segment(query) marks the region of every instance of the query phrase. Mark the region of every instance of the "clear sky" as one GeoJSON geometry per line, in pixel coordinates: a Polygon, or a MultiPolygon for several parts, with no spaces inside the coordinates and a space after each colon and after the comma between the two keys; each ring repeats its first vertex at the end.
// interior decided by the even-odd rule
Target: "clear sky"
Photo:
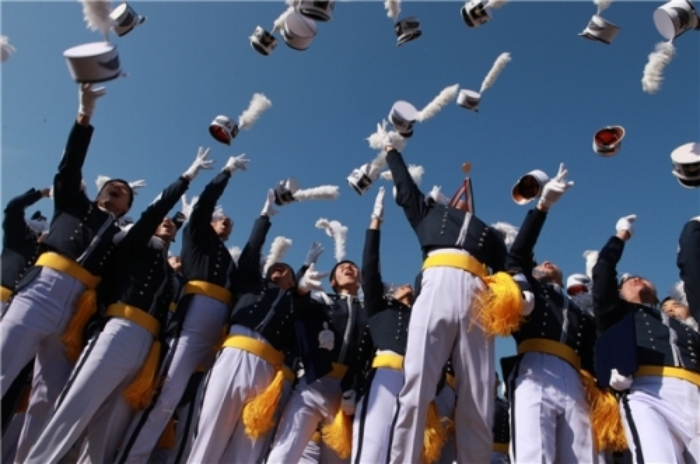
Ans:
{"type": "MultiPolygon", "coordinates": [[[[295,176],[305,188],[329,183],[341,186],[338,201],[291,204],[274,217],[265,251],[277,234],[294,240],[285,260],[300,265],[312,240],[320,240],[326,248],[318,267],[328,271],[334,262],[331,239],[313,226],[318,218],[336,219],[349,227],[347,257],[359,261],[377,187],[360,197],[345,182],[351,171],[376,156],[365,141],[396,100],[408,100],[420,109],[449,84],[477,90],[498,54],[510,51],[512,60],[483,98],[477,114],[452,103],[434,118],[418,125],[403,154],[407,162],[424,165],[423,190],[439,184],[450,197],[462,181],[461,164],[471,162],[477,215],[489,223],[504,220],[519,227],[530,205],[518,206],[510,199],[510,189],[521,175],[537,167],[554,176],[560,162],[565,162],[575,185],[551,211],[536,249],[536,258],[558,263],[566,275],[584,270],[583,250],[602,248],[620,216],[637,213],[636,233],[627,248],[619,270],[642,274],[654,281],[663,297],[679,276],[675,263],[678,234],[685,221],[700,213],[700,190],[683,189],[671,174],[670,152],[679,145],[700,140],[700,34],[692,30],[676,40],[677,55],[665,70],[665,81],[656,96],[641,91],[642,70],[655,44],[663,40],[654,27],[651,14],[662,2],[615,2],[602,15],[622,28],[611,46],[578,37],[597,8],[592,2],[512,2],[495,11],[492,21],[476,29],[467,28],[460,18],[460,2],[403,2],[401,17],[418,16],[424,36],[400,47],[381,1],[337,3],[332,21],[318,24],[318,34],[307,51],[294,51],[281,41],[271,56],[263,57],[251,48],[248,38],[258,24],[270,30],[274,19],[286,8],[282,2],[133,2],[132,6],[149,20],[126,36],[111,35],[127,77],[106,83],[107,95],[98,101],[93,120],[95,131],[83,173],[91,196],[97,174],[147,181],[129,214],[136,219],[148,203],[189,166],[199,146],[211,147],[217,170],[200,173],[187,195],[197,195],[230,156],[245,153],[251,160],[248,171],[235,173],[220,203],[236,223],[229,245],[243,246],[269,188],[285,177],[295,176]],[[273,104],[250,131],[242,131],[230,147],[215,141],[208,133],[209,123],[220,113],[236,119],[255,92],[263,92],[273,104]],[[618,155],[602,159],[591,150],[595,130],[616,123],[628,131],[618,155]]],[[[49,187],[78,107],[78,87],[71,79],[62,52],[75,45],[102,40],[99,34],[86,29],[79,2],[1,2],[2,31],[18,51],[0,67],[2,81],[2,203],[31,187],[49,187]]],[[[418,243],[401,210],[387,196],[382,249],[382,269],[386,282],[413,282],[422,262],[418,243]]],[[[498,357],[514,352],[514,343],[509,339],[497,341],[498,357]]],[[[47,214],[52,208],[47,199],[35,205],[47,214]]]]}

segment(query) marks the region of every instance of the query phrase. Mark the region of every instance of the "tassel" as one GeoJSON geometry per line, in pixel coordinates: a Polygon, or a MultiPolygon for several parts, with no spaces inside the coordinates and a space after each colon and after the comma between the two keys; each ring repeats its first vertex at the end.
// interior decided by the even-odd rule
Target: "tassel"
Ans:
{"type": "Polygon", "coordinates": [[[345,460],[350,457],[352,448],[352,418],[347,416],[340,407],[332,423],[322,428],[322,438],[325,444],[335,451],[341,459],[345,460]]]}
{"type": "Polygon", "coordinates": [[[128,404],[135,410],[142,410],[151,404],[153,396],[157,387],[157,371],[161,348],[161,344],[158,340],[154,340],[146,359],[136,377],[124,391],[123,394],[128,404]]]}
{"type": "Polygon", "coordinates": [[[176,445],[176,439],[175,418],[171,417],[161,435],[158,442],[158,447],[164,449],[174,449],[176,445]]]}
{"type": "Polygon", "coordinates": [[[499,272],[491,276],[487,276],[483,279],[489,288],[479,293],[475,300],[476,319],[488,336],[509,336],[520,327],[525,317],[522,312],[523,300],[520,288],[510,275],[504,272],[499,272]]]}
{"type": "Polygon", "coordinates": [[[83,335],[85,327],[90,318],[94,315],[97,309],[96,294],[96,290],[86,290],[81,296],[77,302],[75,311],[68,325],[66,330],[62,336],[62,340],[65,345],[66,352],[66,356],[73,364],[77,361],[84,346],[83,335]]]}
{"type": "MultiPolygon", "coordinates": [[[[446,442],[448,437],[447,433],[447,429],[440,417],[435,401],[433,399],[428,406],[426,426],[424,432],[424,444],[422,456],[424,464],[433,464],[439,459],[442,449],[446,442]]],[[[453,422],[446,417],[445,420],[453,422]]]]}
{"type": "Polygon", "coordinates": [[[597,449],[605,451],[623,451],[628,449],[626,437],[618,403],[614,395],[608,391],[603,391],[598,388],[595,380],[588,371],[580,370],[581,380],[587,395],[590,411],[590,421],[593,434],[597,449]]]}
{"type": "Polygon", "coordinates": [[[243,422],[245,426],[245,432],[251,439],[256,440],[264,436],[276,423],[274,416],[279,404],[283,389],[284,377],[281,369],[279,369],[269,386],[262,392],[244,406],[243,411],[243,422]]]}
{"type": "Polygon", "coordinates": [[[321,442],[321,435],[320,431],[316,430],[312,436],[311,441],[313,441],[315,443],[320,444],[321,442]]]}

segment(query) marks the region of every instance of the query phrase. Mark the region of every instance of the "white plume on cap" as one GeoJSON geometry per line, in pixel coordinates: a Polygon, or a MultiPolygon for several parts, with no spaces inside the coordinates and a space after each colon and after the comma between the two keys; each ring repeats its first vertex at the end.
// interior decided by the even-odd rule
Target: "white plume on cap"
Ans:
{"type": "Polygon", "coordinates": [[[10,57],[16,50],[10,43],[9,45],[9,41],[8,36],[0,35],[0,62],[6,62],[10,57]]]}
{"type": "MultiPolygon", "coordinates": [[[[417,186],[420,186],[422,179],[422,177],[425,172],[424,168],[419,165],[414,165],[412,164],[408,166],[409,172],[413,180],[417,186]]],[[[390,170],[388,170],[381,173],[382,178],[388,181],[393,181],[393,177],[390,170]]]]}
{"type": "Polygon", "coordinates": [[[109,0],[79,0],[83,7],[84,18],[89,29],[93,31],[100,31],[106,37],[114,22],[110,19],[111,3],[109,0]]]}
{"type": "Polygon", "coordinates": [[[592,281],[593,277],[593,268],[597,262],[599,256],[599,252],[595,250],[587,250],[582,254],[585,259],[585,273],[592,281]]]}
{"type": "Polygon", "coordinates": [[[214,211],[212,215],[212,220],[214,221],[222,218],[226,216],[224,212],[223,207],[220,205],[216,205],[214,209],[214,211]]]}
{"type": "Polygon", "coordinates": [[[598,9],[597,10],[597,15],[600,15],[603,11],[609,7],[612,2],[612,0],[593,0],[595,5],[597,5],[598,9]]]}
{"type": "Polygon", "coordinates": [[[252,98],[248,107],[239,117],[238,124],[243,129],[250,129],[255,122],[259,119],[263,112],[264,112],[272,106],[271,101],[263,94],[259,93],[255,93],[252,98]]]}
{"type": "MultiPolygon", "coordinates": [[[[377,150],[383,150],[385,146],[384,144],[384,140],[387,136],[391,137],[395,150],[402,151],[405,147],[406,141],[399,133],[392,131],[388,132],[386,129],[388,123],[385,119],[382,122],[377,124],[377,130],[366,139],[369,143],[370,147],[377,150]]],[[[384,157],[386,156],[383,152],[378,155],[384,157]]]]}
{"type": "Polygon", "coordinates": [[[451,101],[455,99],[459,90],[459,84],[455,84],[444,89],[424,108],[420,110],[417,116],[417,121],[422,122],[433,117],[445,106],[451,101]]]}
{"type": "Polygon", "coordinates": [[[385,0],[384,5],[387,12],[387,16],[396,22],[401,10],[400,5],[400,0],[385,0]]]}
{"type": "Polygon", "coordinates": [[[675,52],[675,48],[671,41],[657,43],[655,47],[655,51],[649,54],[647,63],[644,68],[642,82],[642,86],[644,91],[650,94],[655,94],[660,88],[663,77],[663,70],[670,62],[675,52]]]}
{"type": "Polygon", "coordinates": [[[239,258],[241,254],[242,250],[240,247],[236,246],[232,246],[232,247],[228,249],[229,252],[234,262],[238,263],[239,258]]]}
{"type": "Polygon", "coordinates": [[[669,291],[669,296],[684,306],[688,306],[687,297],[684,286],[684,283],[681,281],[675,283],[669,291]]]}
{"type": "Polygon", "coordinates": [[[426,200],[430,198],[434,201],[439,204],[446,205],[449,203],[449,199],[445,195],[441,193],[441,186],[433,186],[433,187],[427,196],[426,200]]]}
{"type": "Polygon", "coordinates": [[[505,67],[511,60],[510,53],[504,52],[499,55],[494,64],[482,83],[479,93],[481,93],[492,86],[495,82],[498,76],[505,67]]]}
{"type": "Polygon", "coordinates": [[[486,7],[492,8],[493,9],[497,9],[508,3],[508,0],[491,0],[487,3],[486,7]]]}
{"type": "Polygon", "coordinates": [[[317,200],[336,200],[339,195],[339,186],[325,185],[307,189],[299,190],[293,194],[293,198],[298,201],[317,200]]]}
{"type": "Polygon", "coordinates": [[[263,273],[267,273],[267,271],[273,264],[281,262],[284,256],[292,245],[292,240],[282,236],[277,236],[272,242],[269,254],[267,255],[263,269],[263,273]]]}
{"type": "Polygon", "coordinates": [[[348,228],[337,221],[329,221],[326,219],[322,218],[316,221],[315,227],[319,229],[325,229],[327,235],[333,238],[334,242],[334,253],[336,261],[339,262],[345,259],[346,254],[345,247],[348,228]]]}
{"type": "MultiPolygon", "coordinates": [[[[112,180],[110,177],[103,175],[98,175],[95,181],[95,184],[98,190],[98,194],[101,191],[105,184],[112,180]]],[[[136,180],[138,181],[129,182],[128,184],[132,190],[135,196],[137,193],[137,189],[141,188],[146,186],[146,182],[143,180],[136,180]]],[[[155,202],[160,197],[156,197],[155,202]]]]}
{"type": "Polygon", "coordinates": [[[183,194],[181,198],[181,204],[182,204],[180,212],[182,213],[185,218],[185,221],[188,221],[192,213],[193,208],[199,199],[198,195],[193,197],[188,204],[187,200],[186,195],[183,194]]]}
{"type": "Polygon", "coordinates": [[[509,223],[503,222],[497,222],[491,225],[492,228],[500,232],[503,236],[503,238],[507,248],[509,248],[514,242],[519,232],[519,228],[509,223]]]}

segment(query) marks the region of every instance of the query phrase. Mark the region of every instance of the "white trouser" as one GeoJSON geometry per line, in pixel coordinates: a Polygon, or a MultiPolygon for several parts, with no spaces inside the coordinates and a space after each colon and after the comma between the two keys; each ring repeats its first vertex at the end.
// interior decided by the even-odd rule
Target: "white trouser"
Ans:
{"type": "Polygon", "coordinates": [[[596,463],[598,458],[589,419],[589,408],[586,392],[580,379],[580,375],[570,364],[558,357],[542,353],[525,353],[517,368],[517,375],[511,398],[511,421],[513,434],[511,438],[510,453],[513,463],[596,463]]]}
{"type": "Polygon", "coordinates": [[[5,311],[9,305],[5,302],[0,302],[0,321],[3,316],[4,316],[5,312],[5,311]]]}
{"type": "MultiPolygon", "coordinates": [[[[304,378],[300,379],[287,404],[280,420],[270,454],[267,459],[268,464],[286,464],[299,462],[314,433],[320,425],[325,425],[332,422],[339,409],[342,395],[340,384],[340,380],[326,376],[308,386],[304,378]]],[[[321,460],[324,464],[348,462],[343,460],[325,446],[321,445],[321,460]],[[324,454],[324,448],[329,450],[324,454]]]]}
{"type": "Polygon", "coordinates": [[[621,402],[621,412],[624,418],[627,441],[635,464],[648,463],[684,463],[695,464],[700,463],[700,387],[684,380],[670,377],[644,376],[634,379],[629,394],[625,395],[621,402]]]}
{"type": "Polygon", "coordinates": [[[194,295],[190,301],[180,334],[169,341],[169,353],[163,367],[163,384],[152,405],[134,417],[124,438],[123,445],[117,460],[119,464],[127,463],[140,464],[146,462],[178,405],[191,376],[202,362],[206,360],[221,337],[221,332],[229,313],[229,306],[215,299],[201,295],[194,295]]]}
{"type": "Polygon", "coordinates": [[[0,462],[5,463],[9,463],[14,461],[20,434],[25,417],[25,412],[14,414],[8,425],[0,443],[1,453],[1,458],[0,462]]]}
{"type": "Polygon", "coordinates": [[[56,408],[35,444],[31,447],[27,463],[44,464],[59,461],[86,431],[86,437],[81,453],[81,462],[110,462],[117,448],[117,441],[128,422],[129,410],[123,397],[123,391],[135,377],[145,361],[153,342],[153,336],[149,331],[132,321],[117,317],[109,319],[102,332],[92,339],[82,354],[64,390],[59,398],[56,408]]]}
{"type": "Polygon", "coordinates": [[[493,354],[494,340],[486,336],[473,318],[472,303],[477,293],[485,288],[482,280],[468,272],[456,268],[436,267],[423,270],[421,291],[412,308],[408,334],[407,349],[404,364],[405,381],[398,399],[398,409],[391,441],[391,462],[395,464],[418,463],[421,459],[428,405],[433,399],[446,362],[451,355],[456,379],[457,401],[455,413],[455,426],[460,438],[457,442],[457,460],[460,464],[488,462],[492,453],[493,387],[495,374],[493,354]]]}
{"type": "Polygon", "coordinates": [[[396,399],[403,384],[403,371],[387,368],[377,368],[372,379],[370,389],[359,401],[357,405],[353,423],[353,446],[351,462],[355,464],[368,463],[378,463],[385,462],[387,458],[390,433],[396,404],[396,399]]]}
{"type": "MultiPolygon", "coordinates": [[[[454,421],[454,417],[456,402],[456,396],[455,391],[450,385],[446,384],[440,392],[435,398],[436,405],[441,419],[446,417],[454,421]]],[[[438,464],[451,464],[456,461],[456,436],[453,428],[446,441],[442,449],[438,460],[438,464]]]]}
{"type": "MultiPolygon", "coordinates": [[[[241,415],[245,404],[251,401],[266,389],[272,381],[276,373],[275,367],[255,354],[237,348],[225,347],[220,351],[206,382],[201,414],[198,420],[196,437],[188,461],[193,464],[223,462],[235,462],[243,464],[254,464],[262,453],[266,436],[254,441],[247,435],[241,415]]],[[[228,335],[240,335],[252,338],[270,345],[265,338],[257,332],[240,325],[233,325],[228,335]]]]}
{"type": "Polygon", "coordinates": [[[35,357],[31,394],[15,458],[21,462],[25,460],[30,447],[36,442],[74,366],[65,356],[65,346],[61,338],[74,312],[77,301],[87,288],[73,277],[43,266],[31,280],[14,295],[0,324],[0,383],[3,395],[27,363],[35,357]]]}

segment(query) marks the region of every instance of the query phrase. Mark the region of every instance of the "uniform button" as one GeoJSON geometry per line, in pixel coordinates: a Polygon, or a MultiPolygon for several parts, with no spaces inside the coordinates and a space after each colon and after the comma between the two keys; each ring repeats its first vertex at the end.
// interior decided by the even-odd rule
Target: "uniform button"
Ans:
{"type": "Polygon", "coordinates": [[[214,272],[213,275],[216,276],[219,274],[216,272],[214,272]]]}
{"type": "Polygon", "coordinates": [[[74,237],[72,235],[70,238],[70,241],[74,241],[74,237]]]}
{"type": "Polygon", "coordinates": [[[142,291],[139,292],[140,295],[144,295],[144,292],[142,291]]]}
{"type": "Polygon", "coordinates": [[[149,275],[147,278],[149,280],[151,280],[152,276],[149,275]]]}

